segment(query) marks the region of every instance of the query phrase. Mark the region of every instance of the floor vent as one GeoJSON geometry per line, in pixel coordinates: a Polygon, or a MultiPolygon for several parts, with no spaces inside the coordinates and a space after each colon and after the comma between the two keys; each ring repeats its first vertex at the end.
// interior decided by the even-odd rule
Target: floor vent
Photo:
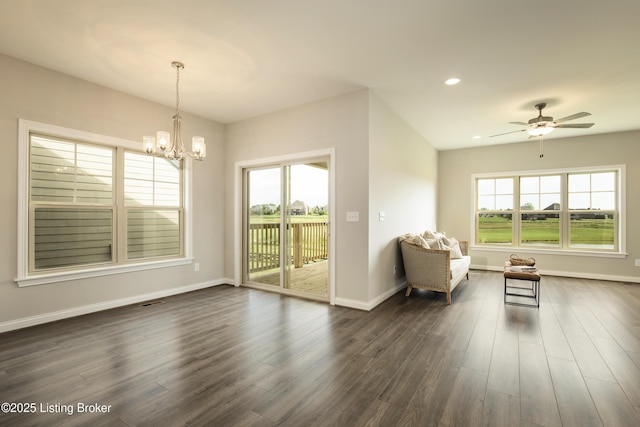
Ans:
{"type": "Polygon", "coordinates": [[[140,305],[142,307],[146,307],[155,305],[164,303],[164,301],[158,300],[154,301],[152,301],[146,302],[140,305]]]}

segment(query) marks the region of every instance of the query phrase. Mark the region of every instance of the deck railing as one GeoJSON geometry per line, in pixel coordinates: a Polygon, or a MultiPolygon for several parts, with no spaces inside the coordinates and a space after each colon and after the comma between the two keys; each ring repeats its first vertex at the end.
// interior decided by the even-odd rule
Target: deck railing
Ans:
{"type": "MultiPolygon", "coordinates": [[[[328,259],[328,224],[324,222],[312,222],[310,223],[292,223],[289,231],[293,249],[291,262],[297,269],[307,263],[328,259]]],[[[249,250],[248,259],[250,272],[257,272],[280,267],[280,224],[249,224],[249,250]]]]}

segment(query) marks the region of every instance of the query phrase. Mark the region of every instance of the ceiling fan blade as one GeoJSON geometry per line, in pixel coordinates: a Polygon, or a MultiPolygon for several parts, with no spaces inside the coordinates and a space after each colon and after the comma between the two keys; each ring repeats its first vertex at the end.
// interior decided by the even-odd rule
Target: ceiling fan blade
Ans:
{"type": "Polygon", "coordinates": [[[572,120],[584,117],[591,115],[591,113],[585,112],[580,112],[554,121],[557,123],[560,123],[566,121],[572,120]]]}
{"type": "Polygon", "coordinates": [[[509,122],[509,124],[519,125],[524,126],[528,126],[528,123],[522,122],[509,122]]]}
{"type": "Polygon", "coordinates": [[[593,126],[595,124],[593,123],[577,123],[573,124],[561,124],[554,127],[558,128],[589,128],[593,126]]]}
{"type": "Polygon", "coordinates": [[[504,133],[492,135],[488,136],[490,137],[495,137],[509,134],[519,132],[525,131],[527,129],[522,129],[520,130],[512,131],[504,133]]]}

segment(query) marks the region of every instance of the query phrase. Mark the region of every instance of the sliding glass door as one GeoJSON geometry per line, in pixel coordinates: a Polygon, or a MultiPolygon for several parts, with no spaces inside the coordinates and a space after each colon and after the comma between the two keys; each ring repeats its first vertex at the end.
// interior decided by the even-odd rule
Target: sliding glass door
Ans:
{"type": "Polygon", "coordinates": [[[282,164],[244,170],[245,191],[244,270],[245,283],[271,287],[284,293],[301,294],[323,299],[328,298],[329,221],[328,212],[329,189],[328,162],[325,158],[317,161],[291,164],[282,164]]]}
{"type": "Polygon", "coordinates": [[[287,255],[284,270],[283,286],[288,289],[324,297],[328,297],[328,187],[328,165],[326,160],[318,162],[290,165],[284,167],[285,187],[285,201],[287,208],[284,213],[283,219],[287,233],[286,249],[287,255]]]}
{"type": "Polygon", "coordinates": [[[281,172],[281,167],[272,167],[262,169],[248,170],[245,175],[246,187],[246,195],[245,258],[247,281],[256,282],[279,287],[281,282],[280,266],[281,252],[281,233],[282,219],[280,206],[282,197],[281,172]]]}

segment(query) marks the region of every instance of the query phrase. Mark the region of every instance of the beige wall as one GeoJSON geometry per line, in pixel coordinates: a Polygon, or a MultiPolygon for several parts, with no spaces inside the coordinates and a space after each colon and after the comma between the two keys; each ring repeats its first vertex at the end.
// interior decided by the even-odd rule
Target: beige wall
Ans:
{"type": "Polygon", "coordinates": [[[236,162],[244,162],[258,159],[290,155],[317,150],[335,148],[336,158],[336,218],[330,220],[336,223],[336,265],[336,297],[349,304],[368,301],[367,277],[368,261],[367,251],[368,205],[368,90],[362,90],[228,125],[226,139],[225,175],[227,183],[225,200],[226,230],[225,234],[226,248],[225,274],[229,277],[234,277],[235,268],[234,259],[235,246],[234,223],[236,215],[234,201],[234,171],[236,162]],[[360,222],[346,222],[346,211],[359,211],[360,222]]]}
{"type": "Polygon", "coordinates": [[[1,82],[0,133],[5,141],[1,172],[4,185],[0,193],[0,221],[9,225],[1,230],[0,259],[0,331],[93,311],[153,297],[229,281],[235,275],[235,163],[325,149],[335,150],[336,294],[336,303],[362,308],[376,305],[402,282],[402,267],[395,242],[398,234],[430,227],[435,221],[434,199],[437,152],[375,95],[368,90],[362,90],[225,126],[184,113],[183,133],[204,135],[208,145],[208,158],[202,163],[194,163],[193,187],[194,199],[194,257],[201,265],[198,273],[189,265],[19,288],[16,284],[17,162],[18,118],[136,141],[144,134],[169,126],[172,109],[1,55],[0,62],[6,76],[1,82]],[[346,222],[346,211],[360,212],[360,222],[346,222]],[[388,213],[385,223],[377,220],[380,209],[388,213]],[[393,265],[398,265],[398,275],[393,277],[393,265]]]}
{"type": "MultiPolygon", "coordinates": [[[[640,224],[637,220],[640,209],[640,193],[637,186],[640,181],[640,131],[626,132],[547,140],[544,145],[544,158],[538,158],[539,143],[535,141],[512,144],[439,152],[439,168],[438,227],[453,236],[467,240],[471,235],[472,190],[471,175],[477,173],[573,168],[606,165],[626,164],[626,236],[628,257],[621,259],[560,255],[527,254],[523,249],[517,251],[520,256],[535,256],[541,269],[578,277],[603,278],[632,281],[640,281],[640,268],[634,266],[634,260],[640,257],[640,224]]],[[[472,249],[472,264],[480,268],[500,268],[513,250],[498,252],[472,249]]]]}
{"type": "Polygon", "coordinates": [[[147,295],[168,294],[180,288],[210,284],[223,277],[224,178],[223,171],[223,125],[184,114],[183,133],[187,135],[199,134],[205,136],[208,147],[208,158],[202,163],[195,163],[193,175],[194,213],[194,234],[193,255],[200,264],[200,271],[195,273],[192,264],[176,267],[19,288],[14,281],[17,275],[16,247],[18,156],[18,118],[136,141],[140,141],[142,136],[161,128],[170,128],[173,109],[156,104],[8,57],[0,55],[0,69],[4,70],[0,83],[0,139],[4,153],[0,158],[0,179],[3,184],[0,190],[0,236],[0,331],[69,315],[106,307],[114,301],[132,301],[147,295]]]}
{"type": "Polygon", "coordinates": [[[225,271],[228,277],[233,277],[235,267],[233,253],[236,249],[233,228],[236,214],[232,186],[235,163],[331,148],[336,148],[336,217],[331,220],[336,222],[336,304],[361,308],[371,308],[397,290],[404,279],[397,244],[398,235],[411,231],[420,231],[435,224],[435,204],[437,161],[437,152],[374,93],[368,90],[362,90],[232,124],[227,126],[226,177],[228,183],[225,201],[226,219],[226,255],[225,271]],[[359,211],[360,222],[346,222],[347,211],[359,211]],[[384,223],[378,220],[379,211],[385,211],[386,217],[384,223]],[[398,265],[398,273],[394,278],[393,265],[398,265]]]}
{"type": "Polygon", "coordinates": [[[436,201],[438,158],[438,152],[396,113],[375,94],[371,92],[370,100],[369,127],[370,131],[369,162],[369,300],[374,301],[394,291],[405,282],[402,260],[397,243],[397,237],[408,232],[420,233],[427,229],[436,229],[436,201]],[[380,221],[380,211],[384,212],[384,221],[380,221]],[[393,265],[397,266],[397,273],[393,274],[393,265]]]}
{"type": "MultiPolygon", "coordinates": [[[[172,109],[0,55],[4,78],[0,80],[0,131],[4,154],[1,158],[0,221],[5,225],[0,231],[0,331],[106,307],[154,295],[166,294],[227,281],[235,277],[236,163],[326,149],[335,149],[335,268],[337,304],[369,309],[402,285],[403,273],[396,241],[398,235],[436,227],[462,240],[471,238],[472,173],[553,169],[620,164],[627,164],[627,249],[630,255],[624,259],[535,255],[541,267],[551,271],[565,271],[590,277],[611,277],[638,281],[640,269],[632,264],[640,255],[640,227],[633,213],[640,211],[640,194],[635,187],[640,180],[640,131],[551,140],[545,144],[545,159],[538,159],[537,142],[438,152],[373,92],[365,89],[225,126],[185,114],[182,132],[206,136],[209,157],[202,163],[194,163],[194,256],[201,266],[198,273],[189,265],[22,288],[16,286],[17,160],[17,130],[19,118],[137,141],[145,134],[169,126],[172,109]],[[347,211],[359,211],[360,222],[346,222],[347,211]],[[379,211],[385,211],[385,221],[379,221],[379,211]],[[393,265],[399,268],[394,277],[393,265]]],[[[482,268],[499,268],[509,253],[473,249],[473,265],[482,268]]]]}

